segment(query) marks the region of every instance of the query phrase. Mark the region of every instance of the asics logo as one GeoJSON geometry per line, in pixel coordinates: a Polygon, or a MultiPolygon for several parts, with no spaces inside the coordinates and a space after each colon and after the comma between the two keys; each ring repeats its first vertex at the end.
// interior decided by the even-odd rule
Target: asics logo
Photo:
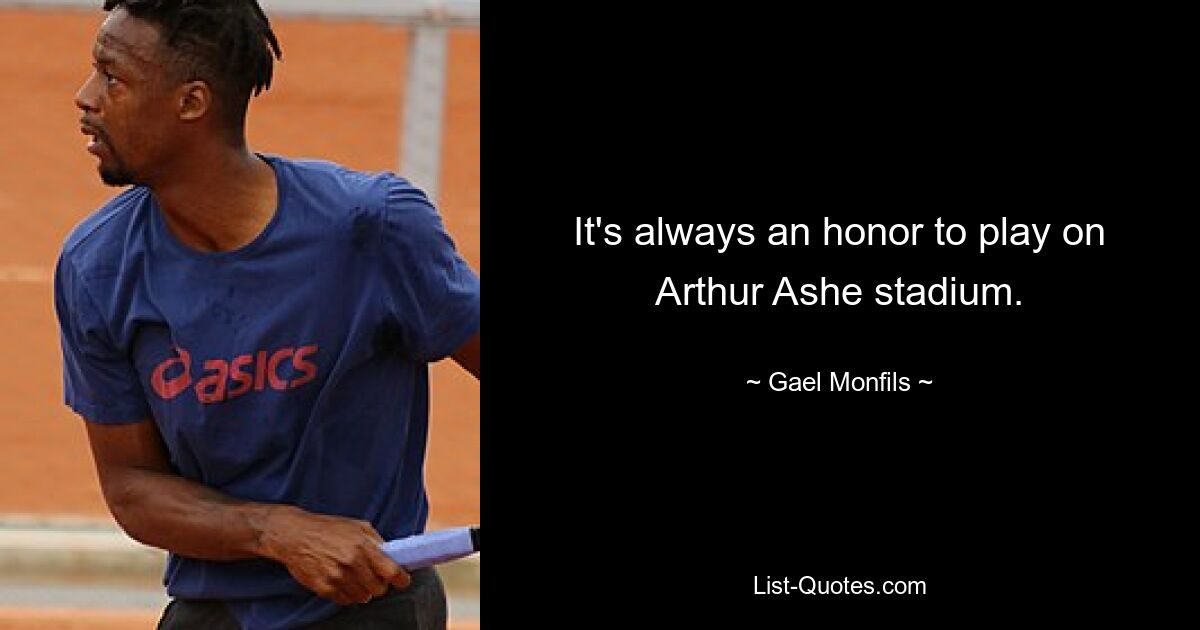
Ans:
{"type": "Polygon", "coordinates": [[[264,391],[266,387],[276,390],[294,389],[314,380],[318,373],[318,366],[308,358],[318,351],[316,344],[297,347],[286,347],[271,351],[264,350],[234,357],[228,361],[221,359],[208,359],[203,362],[203,371],[193,383],[192,362],[190,353],[185,348],[175,347],[176,357],[164,360],[155,367],[151,375],[151,386],[155,393],[164,400],[171,400],[191,388],[201,403],[208,404],[230,400],[248,393],[264,391]]]}

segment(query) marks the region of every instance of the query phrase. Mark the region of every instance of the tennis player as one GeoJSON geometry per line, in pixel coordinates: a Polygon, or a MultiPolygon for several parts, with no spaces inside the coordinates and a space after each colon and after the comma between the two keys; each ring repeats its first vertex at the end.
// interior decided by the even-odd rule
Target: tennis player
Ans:
{"type": "Polygon", "coordinates": [[[250,97],[269,87],[280,46],[261,7],[253,0],[109,0],[92,50],[94,70],[74,98],[103,182],[124,190],[74,229],[64,243],[55,274],[55,303],[61,329],[66,403],[84,419],[104,497],[114,517],[133,539],[170,551],[164,582],[171,599],[159,628],[278,630],[294,628],[445,628],[446,594],[433,568],[406,573],[378,549],[379,542],[423,532],[428,510],[423,474],[428,427],[428,364],[450,356],[478,378],[480,369],[480,282],[457,252],[436,211],[423,193],[393,173],[359,173],[329,162],[303,161],[252,152],[243,134],[250,97]]]}

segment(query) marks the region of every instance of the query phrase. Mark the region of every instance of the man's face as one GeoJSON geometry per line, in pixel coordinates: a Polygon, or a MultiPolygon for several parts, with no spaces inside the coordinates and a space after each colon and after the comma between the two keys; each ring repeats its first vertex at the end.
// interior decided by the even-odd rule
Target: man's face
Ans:
{"type": "Polygon", "coordinates": [[[175,119],[171,87],[164,64],[166,53],[160,46],[160,34],[153,25],[129,15],[122,7],[111,12],[99,31],[93,49],[93,71],[75,97],[75,104],[82,112],[81,131],[93,139],[86,149],[99,158],[99,173],[104,183],[114,186],[147,183],[160,163],[175,119]]]}

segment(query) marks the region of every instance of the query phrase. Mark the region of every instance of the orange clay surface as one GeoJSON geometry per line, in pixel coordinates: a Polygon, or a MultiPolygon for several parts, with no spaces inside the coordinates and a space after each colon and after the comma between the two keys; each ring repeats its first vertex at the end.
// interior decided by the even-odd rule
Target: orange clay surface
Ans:
{"type": "MultiPolygon", "coordinates": [[[[101,11],[41,11],[0,9],[0,163],[0,390],[0,513],[76,514],[107,518],[81,422],[63,403],[57,327],[52,304],[52,271],[62,239],[77,222],[118,192],[99,183],[93,157],[86,153],[72,97],[90,70],[90,47],[103,15],[101,11]]],[[[247,133],[255,151],[334,160],[362,170],[397,170],[408,36],[405,28],[381,23],[279,19],[273,21],[284,50],[284,63],[277,66],[274,88],[251,103],[247,133]]],[[[479,271],[480,237],[479,126],[479,31],[462,29],[450,36],[440,207],[448,229],[469,263],[479,271]]],[[[433,366],[432,431],[427,475],[434,527],[479,522],[479,385],[452,362],[433,366]]],[[[56,613],[0,622],[0,629],[103,628],[153,627],[149,617],[111,614],[82,626],[56,613]]]]}
{"type": "MultiPolygon", "coordinates": [[[[135,612],[95,610],[47,610],[0,607],[0,630],[153,630],[161,613],[159,611],[135,612]]],[[[478,630],[480,626],[478,620],[450,620],[448,630],[478,630]]]]}

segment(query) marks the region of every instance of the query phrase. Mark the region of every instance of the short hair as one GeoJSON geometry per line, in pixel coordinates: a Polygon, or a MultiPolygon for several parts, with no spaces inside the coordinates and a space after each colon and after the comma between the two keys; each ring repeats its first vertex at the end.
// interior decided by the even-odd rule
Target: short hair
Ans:
{"type": "Polygon", "coordinates": [[[282,60],[282,51],[267,17],[256,0],[104,0],[103,9],[109,11],[122,7],[132,16],[158,26],[164,46],[172,53],[170,72],[180,81],[202,80],[208,83],[222,107],[223,120],[230,131],[242,133],[249,100],[271,86],[274,59],[282,60]]]}

